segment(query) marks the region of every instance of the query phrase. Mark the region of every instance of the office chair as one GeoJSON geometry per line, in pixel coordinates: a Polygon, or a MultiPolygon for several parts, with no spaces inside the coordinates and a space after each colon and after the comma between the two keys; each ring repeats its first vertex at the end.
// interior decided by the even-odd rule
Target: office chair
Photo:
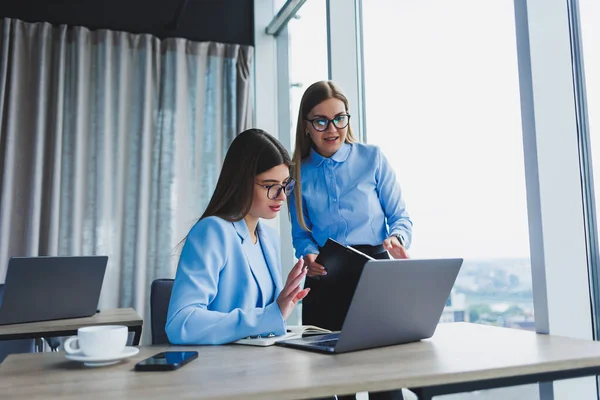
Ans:
{"type": "Polygon", "coordinates": [[[174,281],[174,279],[155,279],[151,285],[150,301],[151,317],[151,328],[152,344],[169,344],[169,341],[165,331],[165,327],[170,299],[174,281]]]}

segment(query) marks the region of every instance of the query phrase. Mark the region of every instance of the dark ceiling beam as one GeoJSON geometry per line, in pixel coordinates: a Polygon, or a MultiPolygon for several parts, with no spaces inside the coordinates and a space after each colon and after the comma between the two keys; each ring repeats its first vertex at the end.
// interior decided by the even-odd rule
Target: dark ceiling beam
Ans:
{"type": "Polygon", "coordinates": [[[29,22],[47,22],[53,25],[82,26],[92,30],[105,29],[128,32],[136,34],[151,34],[161,39],[172,38],[183,38],[194,41],[211,41],[249,45],[254,45],[254,0],[249,0],[0,0],[0,18],[14,18],[29,22]]]}
{"type": "Polygon", "coordinates": [[[181,0],[176,14],[173,20],[166,25],[165,28],[168,31],[174,31],[178,29],[180,21],[184,11],[188,4],[188,0],[181,0]]]}

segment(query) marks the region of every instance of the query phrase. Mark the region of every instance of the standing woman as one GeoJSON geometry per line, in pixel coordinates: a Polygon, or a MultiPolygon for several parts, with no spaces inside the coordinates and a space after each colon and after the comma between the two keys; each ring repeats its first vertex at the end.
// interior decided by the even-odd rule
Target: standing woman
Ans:
{"type": "Polygon", "coordinates": [[[225,344],[248,336],[263,335],[282,335],[286,333],[285,320],[290,314],[298,301],[304,298],[310,289],[301,289],[300,284],[306,273],[302,258],[292,269],[286,281],[282,284],[278,233],[259,220],[277,217],[283,203],[294,188],[294,180],[290,178],[291,161],[288,153],[280,142],[262,130],[250,129],[238,135],[229,147],[214,193],[205,212],[188,234],[180,257],[167,316],[166,332],[172,344],[225,344]]]}
{"type": "MultiPolygon", "coordinates": [[[[304,257],[308,270],[305,288],[311,288],[311,295],[303,301],[302,323],[315,325],[334,330],[341,330],[348,304],[341,304],[337,299],[349,297],[340,294],[355,290],[351,288],[325,286],[317,277],[326,274],[323,266],[314,262],[321,248],[329,237],[345,245],[349,245],[377,259],[394,258],[408,258],[406,251],[410,244],[412,233],[412,223],[406,210],[399,185],[394,172],[381,150],[377,146],[358,143],[350,127],[350,117],[348,100],[339,88],[331,81],[319,81],[308,87],[302,98],[298,117],[292,177],[297,181],[294,195],[287,199],[291,215],[293,242],[297,258],[304,257]]],[[[370,393],[370,399],[402,399],[401,391],[370,393]]],[[[338,396],[339,400],[353,397],[338,396]]]]}

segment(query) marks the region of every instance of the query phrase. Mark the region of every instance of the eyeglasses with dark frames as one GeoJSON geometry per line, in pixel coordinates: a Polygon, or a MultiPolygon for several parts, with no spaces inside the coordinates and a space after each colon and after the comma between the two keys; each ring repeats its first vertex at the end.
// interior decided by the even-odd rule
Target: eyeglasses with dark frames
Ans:
{"type": "Polygon", "coordinates": [[[340,114],[333,118],[334,119],[329,119],[325,117],[318,117],[311,119],[305,119],[310,122],[315,130],[321,132],[326,131],[331,122],[337,129],[342,129],[347,127],[351,116],[348,114],[340,114]]]}
{"type": "Polygon", "coordinates": [[[282,184],[263,185],[255,182],[255,184],[267,189],[267,196],[270,200],[274,200],[278,198],[283,190],[286,196],[290,196],[293,191],[296,181],[293,179],[291,179],[282,185],[282,184]]]}

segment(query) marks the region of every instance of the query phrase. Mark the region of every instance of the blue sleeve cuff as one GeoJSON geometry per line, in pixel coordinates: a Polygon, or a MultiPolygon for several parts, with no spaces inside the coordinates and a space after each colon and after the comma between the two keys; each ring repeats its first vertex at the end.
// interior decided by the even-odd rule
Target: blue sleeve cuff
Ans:
{"type": "Polygon", "coordinates": [[[298,248],[296,251],[296,258],[299,258],[308,254],[319,254],[319,249],[314,243],[310,243],[304,246],[298,246],[298,248]]]}
{"type": "Polygon", "coordinates": [[[277,336],[284,335],[286,332],[286,324],[279,307],[277,301],[274,302],[265,307],[263,324],[267,328],[267,332],[263,332],[267,335],[272,333],[277,336]]]}

